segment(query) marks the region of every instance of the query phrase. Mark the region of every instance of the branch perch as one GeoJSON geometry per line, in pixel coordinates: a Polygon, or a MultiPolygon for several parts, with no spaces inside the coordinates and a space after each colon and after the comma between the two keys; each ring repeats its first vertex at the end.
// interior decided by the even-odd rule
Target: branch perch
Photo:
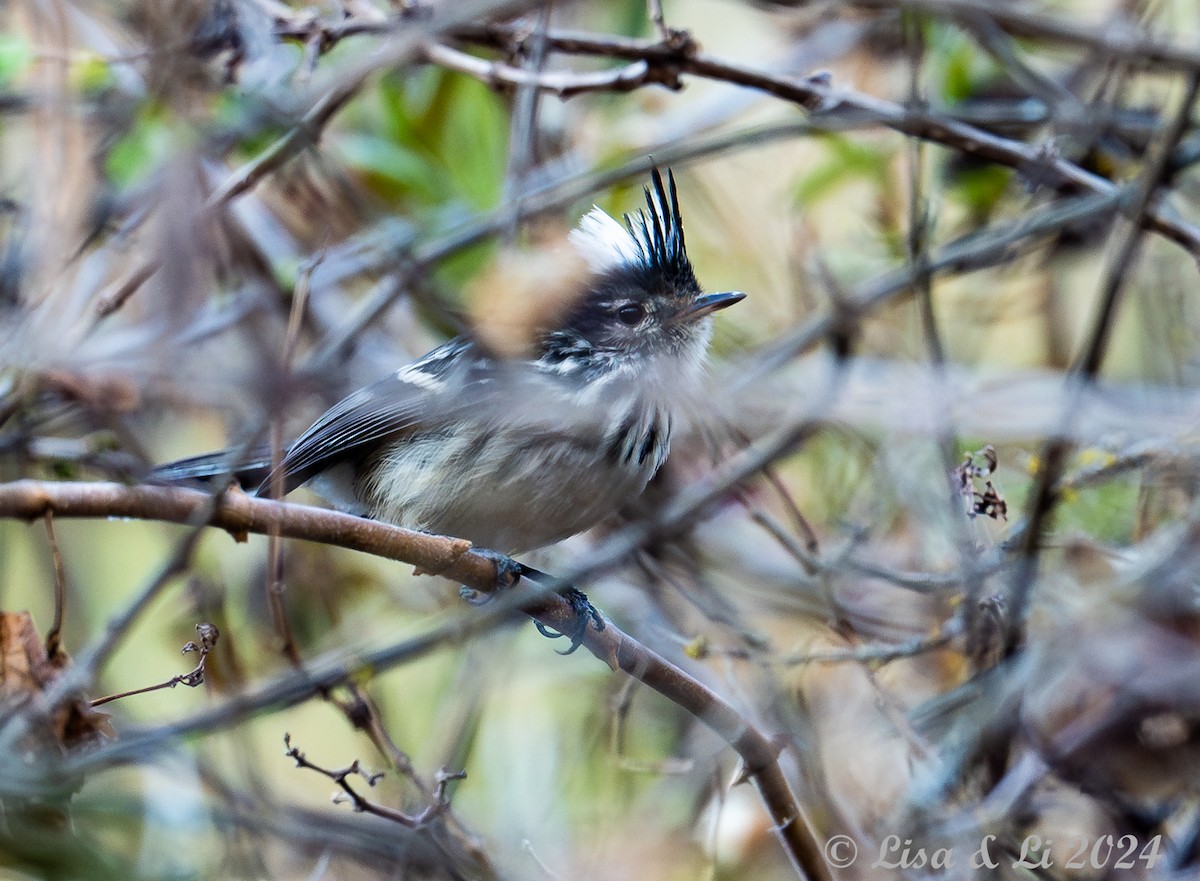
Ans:
{"type": "MultiPolygon", "coordinates": [[[[588,627],[582,645],[613,670],[622,670],[655,690],[712,729],[738,753],[761,796],[788,855],[802,876],[817,881],[831,881],[818,841],[779,764],[779,749],[719,695],[606,620],[603,632],[588,627]]],[[[270,534],[324,543],[413,564],[424,572],[442,575],[488,595],[504,586],[503,559],[474,549],[464,540],[426,534],[330,510],[253,497],[232,490],[213,508],[207,523],[242,539],[247,533],[270,534]]],[[[109,483],[58,483],[23,480],[0,485],[0,517],[35,522],[51,511],[55,518],[122,518],[189,523],[214,502],[209,494],[179,487],[131,486],[109,483]]],[[[441,645],[441,641],[429,639],[413,650],[377,657],[367,653],[322,671],[295,671],[274,684],[226,702],[228,710],[174,723],[171,733],[175,735],[213,729],[262,710],[298,704],[320,690],[345,682],[363,669],[381,670],[441,645]]],[[[522,611],[559,632],[571,632],[575,616],[569,603],[555,592],[530,590],[516,597],[522,611]]],[[[163,731],[149,731],[141,742],[120,742],[93,754],[89,760],[112,759],[130,754],[143,756],[148,742],[162,742],[163,731]]]]}

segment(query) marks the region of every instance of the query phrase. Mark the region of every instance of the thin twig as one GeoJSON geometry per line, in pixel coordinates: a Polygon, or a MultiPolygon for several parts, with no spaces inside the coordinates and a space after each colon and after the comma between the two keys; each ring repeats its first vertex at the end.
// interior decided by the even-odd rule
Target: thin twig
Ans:
{"type": "Polygon", "coordinates": [[[372,788],[383,775],[379,773],[368,773],[362,769],[357,759],[344,769],[326,769],[312,762],[292,744],[290,734],[285,734],[284,739],[287,756],[293,759],[297,767],[312,770],[325,776],[337,784],[357,812],[368,813],[388,820],[410,829],[422,828],[449,809],[449,802],[446,796],[446,788],[449,781],[465,779],[466,772],[439,772],[433,799],[418,815],[410,815],[398,810],[368,800],[350,785],[349,778],[359,776],[372,788]]]}
{"type": "MultiPolygon", "coordinates": [[[[440,8],[435,16],[417,23],[407,22],[404,31],[397,33],[395,24],[381,22],[363,23],[343,23],[338,36],[371,32],[387,35],[384,41],[363,61],[347,66],[336,80],[319,96],[290,128],[250,161],[236,169],[214,188],[204,206],[206,212],[215,212],[253,188],[295,156],[317,143],[326,125],[348,103],[381,71],[409,62],[420,55],[425,41],[442,32],[491,15],[517,12],[529,5],[532,0],[462,0],[449,9],[440,8]]],[[[112,293],[104,295],[97,304],[96,321],[100,320],[118,309],[138,288],[162,267],[161,258],[150,258],[129,275],[129,281],[112,293]]]]}
{"type": "MultiPolygon", "coordinates": [[[[938,274],[947,272],[964,273],[985,269],[1014,259],[1018,254],[1040,245],[1042,239],[1084,219],[1114,210],[1130,197],[1133,188],[1127,185],[1114,193],[1089,195],[1060,200],[1009,223],[969,234],[943,247],[928,258],[927,272],[938,274]]],[[[826,314],[811,320],[794,331],[776,340],[755,355],[752,363],[740,369],[731,391],[737,393],[757,383],[812,346],[829,337],[843,316],[826,314]]],[[[905,265],[866,282],[843,305],[843,309],[854,315],[865,315],[893,298],[909,292],[918,274],[914,267],[905,265]]]]}
{"type": "Polygon", "coordinates": [[[516,12],[531,4],[518,0],[462,0],[452,6],[439,6],[436,16],[416,23],[409,23],[403,31],[389,32],[383,42],[359,61],[346,65],[333,82],[311,105],[298,122],[254,159],[229,176],[209,197],[208,206],[213,207],[221,205],[251,189],[267,175],[316,141],[326,124],[379,73],[410,61],[419,56],[430,37],[468,22],[507,12],[516,12]]]}
{"type": "Polygon", "coordinates": [[[134,293],[142,287],[157,271],[158,265],[153,262],[147,262],[137,267],[130,276],[111,289],[100,294],[96,300],[95,311],[95,317],[97,321],[113,314],[121,309],[134,293]]]}
{"type": "Polygon", "coordinates": [[[1016,36],[1039,39],[1085,48],[1103,56],[1118,58],[1135,67],[1159,67],[1186,72],[1200,71],[1200,50],[1148,36],[1129,23],[1116,21],[1103,28],[1088,28],[1075,18],[1068,19],[1045,14],[1030,6],[1018,4],[989,2],[985,0],[853,0],[853,5],[869,8],[900,8],[967,19],[981,17],[989,19],[1016,36]]]}
{"type": "MultiPolygon", "coordinates": [[[[906,242],[909,260],[915,270],[915,293],[923,338],[932,370],[935,396],[947,394],[947,354],[935,308],[929,242],[932,237],[930,199],[927,189],[925,142],[910,138],[906,144],[909,175],[908,221],[906,242]]],[[[978,630],[977,620],[978,600],[984,580],[975,573],[974,545],[970,540],[951,475],[960,449],[956,428],[950,417],[950,408],[945,408],[934,439],[941,464],[949,517],[950,538],[959,555],[960,568],[964,574],[961,611],[968,642],[967,656],[973,656],[970,646],[978,630]]],[[[927,104],[921,76],[925,60],[924,17],[915,11],[905,11],[905,36],[910,45],[909,106],[924,108],[927,104]]]]}
{"type": "Polygon", "coordinates": [[[815,652],[787,655],[771,662],[787,666],[815,664],[861,663],[876,667],[885,665],[897,660],[911,658],[946,648],[956,638],[952,628],[947,628],[931,636],[924,636],[893,645],[867,645],[840,651],[815,652]]]}
{"type": "Polygon", "coordinates": [[[213,624],[201,623],[195,626],[200,642],[189,642],[182,648],[182,653],[199,652],[199,659],[193,669],[185,673],[174,676],[163,682],[110,695],[89,701],[89,707],[94,708],[113,701],[135,695],[147,693],[167,688],[173,688],[180,683],[194,688],[204,683],[207,660],[219,637],[219,632],[213,624]]]}
{"type": "MultiPolygon", "coordinates": [[[[302,660],[288,617],[284,595],[284,566],[282,541],[278,531],[272,530],[268,536],[266,599],[277,634],[281,641],[280,650],[293,666],[300,667],[302,660]]],[[[298,276],[294,289],[281,359],[282,380],[285,387],[290,387],[293,360],[307,308],[312,274],[323,258],[323,252],[319,252],[306,262],[298,276]]],[[[273,499],[280,499],[284,494],[284,477],[281,463],[284,445],[282,414],[275,412],[271,424],[271,453],[270,492],[273,499]]]]}
{"type": "Polygon", "coordinates": [[[424,50],[424,57],[429,62],[473,77],[492,85],[500,84],[532,88],[554,94],[563,99],[590,92],[629,92],[649,84],[660,84],[675,89],[681,88],[676,78],[643,60],[638,60],[618,69],[588,73],[542,72],[514,67],[498,61],[487,61],[438,43],[429,43],[424,50]]]}
{"type": "MultiPolygon", "coordinates": [[[[537,163],[539,110],[542,91],[533,84],[526,84],[518,88],[509,125],[509,152],[504,184],[504,202],[516,202],[508,227],[504,232],[505,246],[514,244],[523,215],[520,194],[526,190],[525,181],[537,163]]],[[[553,8],[553,0],[547,0],[538,12],[532,56],[527,59],[528,67],[539,76],[543,75],[548,58],[547,45],[544,38],[549,26],[553,8]]]]}
{"type": "Polygon", "coordinates": [[[58,660],[61,649],[61,633],[64,620],[67,593],[65,567],[53,525],[53,513],[47,510],[43,518],[51,551],[55,580],[54,603],[54,615],[52,623],[46,634],[44,644],[47,657],[50,661],[58,660]]]}

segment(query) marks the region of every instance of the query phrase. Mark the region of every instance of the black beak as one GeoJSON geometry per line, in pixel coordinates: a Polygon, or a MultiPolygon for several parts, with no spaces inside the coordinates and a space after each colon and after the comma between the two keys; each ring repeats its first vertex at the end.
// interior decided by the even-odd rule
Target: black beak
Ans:
{"type": "Polygon", "coordinates": [[[744,299],[746,294],[739,291],[733,291],[708,294],[698,297],[683,315],[687,320],[695,320],[732,305],[744,299]]]}

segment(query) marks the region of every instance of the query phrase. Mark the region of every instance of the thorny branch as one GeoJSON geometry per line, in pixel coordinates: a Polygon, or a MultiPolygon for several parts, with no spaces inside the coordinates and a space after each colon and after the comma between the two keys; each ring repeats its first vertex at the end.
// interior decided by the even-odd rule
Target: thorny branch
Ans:
{"type": "MultiPolygon", "coordinates": [[[[641,40],[605,35],[552,31],[545,35],[549,48],[559,53],[618,58],[634,63],[633,67],[587,74],[529,72],[497,62],[489,62],[434,42],[421,45],[426,59],[494,84],[531,85],[564,96],[598,90],[624,91],[655,83],[678,89],[681,75],[688,74],[751,88],[797,104],[813,113],[815,121],[853,114],[906,135],[939,144],[1017,170],[1039,186],[1073,183],[1088,192],[1111,193],[1116,185],[1048,150],[1001,136],[929,109],[909,108],[831,84],[825,76],[798,77],[770,72],[702,53],[691,42],[641,40]]],[[[1146,213],[1146,225],[1200,256],[1200,231],[1160,206],[1151,206],[1146,213]]],[[[529,36],[523,28],[503,25],[461,27],[454,32],[461,38],[514,51],[529,36]]],[[[269,170],[288,157],[273,150],[261,157],[264,170],[269,170]]],[[[1192,66],[1197,67],[1195,54],[1181,50],[1192,66]]],[[[261,175],[251,168],[243,171],[257,181],[261,175]]],[[[243,191],[239,183],[229,194],[243,191]]]]}
{"type": "Polygon", "coordinates": [[[683,87],[671,71],[652,66],[645,61],[637,61],[616,70],[581,74],[531,71],[496,62],[490,62],[437,43],[428,43],[424,49],[424,56],[427,61],[471,76],[493,85],[529,86],[566,98],[592,91],[627,92],[652,84],[660,84],[672,89],[683,87]]]}
{"type": "Polygon", "coordinates": [[[1185,72],[1200,71],[1200,51],[1157,37],[1149,36],[1131,21],[1114,20],[1105,27],[1087,27],[1078,21],[1046,14],[1028,5],[991,3],[980,0],[853,0],[854,5],[875,9],[903,9],[943,15],[961,20],[969,27],[976,20],[992,21],[1013,35],[1086,48],[1104,57],[1121,61],[1135,67],[1160,67],[1185,72]]]}
{"type": "MultiPolygon", "coordinates": [[[[530,4],[529,0],[470,0],[456,5],[451,13],[441,9],[432,20],[409,25],[403,33],[395,33],[392,25],[380,29],[377,21],[360,30],[348,25],[339,37],[368,32],[388,34],[387,39],[371,53],[367,62],[349,66],[309,107],[291,127],[254,158],[229,174],[210,193],[205,205],[207,211],[216,212],[253,188],[295,156],[318,143],[322,132],[333,117],[353,99],[378,71],[402,65],[420,56],[429,36],[477,18],[506,11],[515,12],[530,4]]],[[[98,299],[95,314],[97,320],[104,319],[120,309],[135,291],[161,268],[160,262],[153,259],[137,266],[124,282],[98,299]]],[[[333,45],[334,37],[321,38],[321,46],[333,45]]],[[[300,25],[311,34],[311,22],[300,25]]]]}

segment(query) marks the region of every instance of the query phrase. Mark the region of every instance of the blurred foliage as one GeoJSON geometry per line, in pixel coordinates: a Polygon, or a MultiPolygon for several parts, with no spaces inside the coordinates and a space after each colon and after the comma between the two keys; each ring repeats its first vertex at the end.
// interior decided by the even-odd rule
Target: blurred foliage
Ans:
{"type": "Polygon", "coordinates": [[[0,84],[7,86],[29,67],[33,58],[33,53],[27,42],[19,34],[0,34],[0,84]]]}
{"type": "Polygon", "coordinates": [[[337,146],[344,159],[364,176],[366,185],[387,201],[388,208],[418,218],[444,206],[447,194],[458,193],[476,210],[491,208],[498,204],[507,158],[507,109],[498,95],[483,84],[437,68],[427,68],[406,76],[395,74],[381,78],[379,86],[352,103],[345,112],[345,130],[339,131],[337,146]]]}
{"type": "Polygon", "coordinates": [[[108,153],[105,169],[114,184],[119,187],[126,187],[142,182],[160,168],[178,149],[178,133],[173,129],[165,107],[151,103],[141,107],[128,132],[114,143],[108,153]]]}
{"type": "Polygon", "coordinates": [[[798,206],[810,206],[825,198],[837,195],[847,183],[858,180],[878,186],[887,183],[887,163],[893,153],[854,138],[838,135],[829,135],[823,138],[829,155],[828,159],[819,166],[807,172],[799,182],[795,193],[798,206]]]}

